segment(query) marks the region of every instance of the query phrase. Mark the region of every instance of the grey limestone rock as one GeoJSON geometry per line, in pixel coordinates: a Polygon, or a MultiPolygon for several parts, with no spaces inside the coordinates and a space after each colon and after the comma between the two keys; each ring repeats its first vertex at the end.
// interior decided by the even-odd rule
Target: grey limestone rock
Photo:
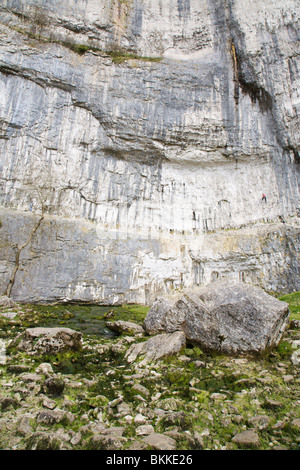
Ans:
{"type": "Polygon", "coordinates": [[[10,291],[13,300],[31,302],[44,300],[93,301],[109,304],[128,302],[151,304],[155,297],[183,287],[205,284],[224,276],[247,281],[273,292],[299,289],[299,154],[300,150],[299,43],[297,32],[300,9],[298,0],[265,0],[261,2],[244,0],[163,0],[127,1],[107,0],[103,2],[76,0],[3,0],[0,9],[0,295],[10,291]],[[262,193],[266,194],[267,202],[262,201],[262,193]]]}
{"type": "Polygon", "coordinates": [[[61,395],[65,387],[65,381],[59,377],[53,376],[52,377],[46,378],[46,379],[42,385],[41,390],[47,395],[52,396],[56,396],[61,395]]]}
{"type": "Polygon", "coordinates": [[[119,334],[123,333],[140,334],[144,334],[145,332],[144,328],[140,325],[136,323],[127,321],[120,320],[118,321],[114,321],[106,322],[106,326],[113,331],[119,334]]]}
{"type": "Polygon", "coordinates": [[[255,431],[247,430],[237,434],[233,437],[232,441],[236,444],[241,448],[258,448],[260,444],[260,440],[258,435],[255,431]]]}
{"type": "Polygon", "coordinates": [[[70,350],[79,350],[82,345],[81,341],[82,337],[82,333],[68,328],[61,327],[51,328],[38,327],[34,328],[29,328],[15,338],[9,345],[10,349],[17,346],[19,350],[24,351],[30,354],[53,354],[67,349],[70,350]]]}
{"type": "Polygon", "coordinates": [[[154,432],[144,438],[143,441],[145,443],[152,449],[157,450],[176,450],[176,443],[175,439],[163,434],[157,433],[154,432]]]}
{"type": "Polygon", "coordinates": [[[146,341],[140,343],[134,344],[129,348],[125,355],[128,362],[132,362],[140,356],[143,358],[140,364],[144,364],[148,362],[155,361],[161,358],[176,354],[185,346],[186,340],[184,333],[179,331],[172,333],[165,333],[157,335],[152,337],[146,341]]]}
{"type": "Polygon", "coordinates": [[[1,295],[3,296],[0,296],[0,306],[5,307],[16,307],[17,305],[12,299],[5,295],[1,295]]]}
{"type": "Polygon", "coordinates": [[[261,354],[278,344],[288,324],[289,312],[288,304],[277,299],[264,292],[262,289],[242,283],[230,283],[226,281],[217,281],[205,287],[184,293],[180,298],[173,301],[168,300],[169,310],[165,308],[167,303],[159,300],[151,307],[145,319],[144,326],[148,334],[155,334],[167,331],[183,331],[188,340],[194,343],[199,344],[206,350],[213,350],[233,354],[261,354]],[[159,317],[159,307],[163,306],[159,317]]]}

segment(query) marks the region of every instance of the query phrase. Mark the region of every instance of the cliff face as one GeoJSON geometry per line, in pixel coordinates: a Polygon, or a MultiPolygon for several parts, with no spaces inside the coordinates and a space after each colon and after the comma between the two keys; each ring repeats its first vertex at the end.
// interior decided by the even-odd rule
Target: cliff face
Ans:
{"type": "Polygon", "coordinates": [[[298,255],[299,251],[299,220],[296,216],[299,199],[299,84],[299,2],[295,0],[236,1],[232,0],[68,0],[3,0],[0,9],[0,207],[1,293],[9,291],[16,300],[83,300],[110,303],[126,301],[151,302],[157,294],[225,276],[237,277],[271,291],[299,289],[298,255]],[[266,194],[267,202],[262,202],[262,193],[266,194]]]}

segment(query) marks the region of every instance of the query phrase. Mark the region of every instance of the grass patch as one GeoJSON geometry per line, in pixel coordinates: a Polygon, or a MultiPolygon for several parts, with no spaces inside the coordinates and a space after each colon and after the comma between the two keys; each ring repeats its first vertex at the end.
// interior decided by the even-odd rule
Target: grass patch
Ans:
{"type": "Polygon", "coordinates": [[[88,45],[82,44],[69,44],[69,46],[68,47],[75,52],[81,55],[85,53],[90,50],[90,47],[88,45]]]}
{"type": "Polygon", "coordinates": [[[84,55],[88,51],[98,52],[100,54],[104,54],[109,56],[113,63],[120,64],[124,63],[127,60],[139,60],[147,62],[160,62],[163,57],[156,57],[142,56],[135,53],[126,51],[126,49],[113,45],[111,49],[103,50],[97,47],[91,45],[76,43],[71,40],[61,40],[46,36],[45,33],[41,34],[42,30],[47,26],[46,22],[43,26],[35,22],[34,28],[30,30],[23,28],[25,27],[14,26],[9,24],[1,23],[13,30],[31,39],[37,40],[42,43],[48,44],[55,43],[67,48],[80,55],[84,55]]]}
{"type": "Polygon", "coordinates": [[[127,60],[140,60],[148,62],[159,62],[163,59],[160,57],[153,57],[141,56],[137,54],[133,53],[127,52],[124,50],[113,50],[115,49],[111,50],[106,51],[106,52],[110,57],[114,63],[118,64],[122,64],[123,63],[127,60]]]}
{"type": "Polygon", "coordinates": [[[281,340],[277,348],[277,352],[281,360],[286,360],[290,358],[293,352],[292,346],[290,342],[289,341],[281,340]]]}
{"type": "Polygon", "coordinates": [[[293,293],[282,295],[284,296],[279,297],[279,300],[286,302],[289,304],[290,312],[290,319],[293,320],[300,320],[300,291],[298,291],[293,293]]]}

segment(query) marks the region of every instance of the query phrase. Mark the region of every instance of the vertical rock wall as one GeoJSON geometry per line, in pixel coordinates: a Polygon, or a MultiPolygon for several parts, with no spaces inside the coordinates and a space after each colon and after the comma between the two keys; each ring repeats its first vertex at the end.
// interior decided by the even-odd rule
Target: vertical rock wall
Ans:
{"type": "Polygon", "coordinates": [[[123,301],[150,302],[157,294],[190,285],[206,283],[217,277],[232,276],[262,286],[269,291],[299,289],[298,255],[299,157],[299,5],[295,0],[258,2],[214,0],[166,0],[46,1],[4,0],[0,8],[0,194],[1,212],[0,245],[1,253],[0,276],[2,293],[12,284],[11,295],[19,300],[81,300],[113,303],[123,301]],[[25,242],[14,278],[16,255],[25,242]],[[44,220],[30,237],[42,214],[44,220]],[[267,203],[262,202],[262,193],[267,194],[267,203]]]}

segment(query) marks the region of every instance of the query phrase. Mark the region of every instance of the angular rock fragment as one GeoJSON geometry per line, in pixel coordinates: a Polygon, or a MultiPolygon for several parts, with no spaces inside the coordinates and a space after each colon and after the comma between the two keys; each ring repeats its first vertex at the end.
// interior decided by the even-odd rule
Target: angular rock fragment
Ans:
{"type": "Polygon", "coordinates": [[[254,432],[250,430],[248,430],[237,434],[233,437],[232,441],[236,444],[241,448],[258,448],[260,445],[260,441],[258,435],[254,432]]]}
{"type": "Polygon", "coordinates": [[[145,332],[144,328],[140,325],[136,323],[132,322],[119,320],[119,321],[110,322],[106,322],[106,326],[111,330],[117,333],[118,334],[124,333],[139,334],[145,334],[145,332]]]}
{"type": "Polygon", "coordinates": [[[62,379],[58,377],[48,377],[44,382],[42,386],[42,391],[46,394],[52,396],[56,396],[60,395],[63,391],[65,386],[65,381],[62,379]]]}
{"type": "Polygon", "coordinates": [[[172,438],[163,434],[155,433],[151,433],[151,434],[143,439],[143,443],[144,442],[153,449],[156,450],[176,450],[176,443],[175,439],[172,438]]]}
{"type": "Polygon", "coordinates": [[[9,297],[5,295],[1,296],[0,297],[0,306],[7,307],[15,307],[17,306],[16,302],[15,302],[9,297]]]}
{"type": "Polygon", "coordinates": [[[176,354],[184,347],[186,343],[186,339],[184,333],[180,331],[168,334],[163,334],[152,337],[147,341],[132,345],[128,350],[125,356],[128,362],[133,362],[139,356],[145,356],[141,362],[142,364],[160,359],[160,358],[176,354]]]}

